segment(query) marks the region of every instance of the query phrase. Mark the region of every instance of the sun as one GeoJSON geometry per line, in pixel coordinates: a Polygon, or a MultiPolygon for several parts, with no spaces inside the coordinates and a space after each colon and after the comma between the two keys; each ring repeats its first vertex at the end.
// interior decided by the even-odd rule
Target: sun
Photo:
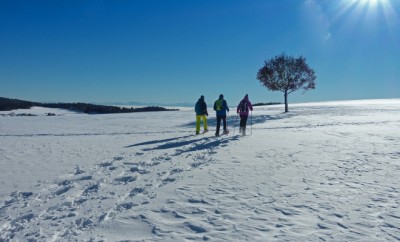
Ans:
{"type": "Polygon", "coordinates": [[[337,1],[340,2],[342,6],[343,6],[346,8],[351,8],[355,7],[356,8],[360,8],[375,9],[382,8],[384,9],[391,8],[391,0],[341,0],[337,1]]]}
{"type": "Polygon", "coordinates": [[[338,26],[340,30],[345,32],[346,34],[362,28],[359,27],[365,27],[371,34],[374,30],[386,28],[386,29],[394,34],[400,21],[399,13],[399,9],[395,8],[400,0],[336,0],[331,2],[329,8],[333,14],[330,17],[330,24],[338,26]]]}
{"type": "Polygon", "coordinates": [[[350,5],[354,5],[364,7],[371,7],[384,6],[390,4],[390,0],[344,0],[350,5]]]}
{"type": "Polygon", "coordinates": [[[353,1],[352,5],[355,6],[355,9],[360,12],[366,12],[368,16],[369,15],[375,15],[379,14],[383,15],[386,19],[387,21],[394,20],[398,20],[397,14],[393,6],[392,5],[391,0],[353,0],[353,1]]]}
{"type": "Polygon", "coordinates": [[[390,5],[390,0],[345,0],[348,4],[352,6],[356,6],[361,8],[376,9],[380,7],[388,7],[386,6],[390,5]]]}
{"type": "Polygon", "coordinates": [[[389,24],[394,23],[399,19],[396,11],[392,5],[392,0],[338,0],[337,2],[341,6],[337,15],[337,18],[347,14],[351,14],[354,18],[362,16],[372,19],[370,17],[382,15],[386,20],[389,24]]]}
{"type": "Polygon", "coordinates": [[[371,7],[374,7],[378,5],[383,5],[388,3],[385,3],[389,0],[358,0],[358,2],[359,2],[363,5],[367,5],[371,7]]]}

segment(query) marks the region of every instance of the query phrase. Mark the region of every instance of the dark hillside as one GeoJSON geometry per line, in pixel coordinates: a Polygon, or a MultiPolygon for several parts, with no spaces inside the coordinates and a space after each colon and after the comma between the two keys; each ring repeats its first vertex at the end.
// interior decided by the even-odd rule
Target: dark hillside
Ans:
{"type": "Polygon", "coordinates": [[[16,109],[28,109],[32,107],[33,106],[37,106],[40,104],[33,102],[20,100],[16,99],[12,99],[0,97],[0,111],[10,111],[16,109]]]}
{"type": "Polygon", "coordinates": [[[168,109],[161,107],[153,107],[133,108],[129,108],[114,106],[98,105],[83,103],[51,103],[49,104],[41,104],[42,107],[55,108],[67,109],[68,110],[90,114],[98,114],[121,113],[142,112],[157,111],[174,111],[177,109],[168,109]]]}
{"type": "Polygon", "coordinates": [[[34,106],[44,107],[51,108],[58,108],[65,109],[73,111],[86,113],[89,114],[98,114],[121,113],[142,112],[161,111],[177,111],[177,109],[168,109],[161,107],[153,107],[133,108],[129,108],[114,106],[99,105],[84,103],[40,103],[20,100],[14,99],[4,98],[0,97],[0,111],[10,111],[16,109],[28,109],[34,106]]]}

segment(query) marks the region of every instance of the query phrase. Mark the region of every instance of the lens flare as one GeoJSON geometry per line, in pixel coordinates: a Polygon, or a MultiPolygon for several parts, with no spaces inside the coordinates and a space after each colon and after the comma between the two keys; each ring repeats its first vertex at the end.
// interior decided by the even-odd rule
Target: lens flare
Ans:
{"type": "Polygon", "coordinates": [[[357,19],[364,18],[368,22],[374,21],[377,17],[382,16],[386,22],[389,27],[395,26],[399,21],[398,13],[393,6],[391,0],[340,0],[336,2],[337,8],[337,13],[335,17],[334,15],[334,20],[340,19],[345,16],[349,17],[354,23],[357,19]]]}
{"type": "Polygon", "coordinates": [[[371,6],[375,6],[376,5],[380,2],[384,2],[384,0],[359,0],[359,2],[363,3],[361,4],[366,4],[371,6]]]}

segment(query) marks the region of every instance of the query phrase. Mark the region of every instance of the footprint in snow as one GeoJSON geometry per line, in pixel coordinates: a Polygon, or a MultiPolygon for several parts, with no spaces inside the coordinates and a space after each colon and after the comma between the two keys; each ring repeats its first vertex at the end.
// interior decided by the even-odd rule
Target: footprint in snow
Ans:
{"type": "Polygon", "coordinates": [[[99,166],[103,168],[105,168],[109,167],[113,165],[113,162],[102,162],[104,163],[100,163],[99,166]]]}
{"type": "Polygon", "coordinates": [[[122,176],[124,177],[119,177],[114,179],[114,184],[118,185],[123,184],[125,185],[129,183],[137,180],[137,177],[131,176],[122,176]]]}
{"type": "Polygon", "coordinates": [[[143,188],[134,188],[134,189],[130,191],[129,196],[132,197],[137,195],[138,194],[147,194],[146,190],[143,188]]]}
{"type": "Polygon", "coordinates": [[[138,173],[144,175],[142,174],[146,174],[150,173],[150,171],[140,168],[142,167],[136,166],[135,167],[131,167],[130,170],[130,172],[134,173],[138,173]]]}
{"type": "Polygon", "coordinates": [[[67,192],[72,188],[74,187],[72,185],[68,185],[66,186],[65,186],[59,189],[54,192],[54,195],[58,196],[63,194],[67,192]]]}
{"type": "Polygon", "coordinates": [[[90,186],[84,190],[84,194],[92,193],[97,192],[98,192],[99,186],[100,185],[95,184],[90,186]]]}

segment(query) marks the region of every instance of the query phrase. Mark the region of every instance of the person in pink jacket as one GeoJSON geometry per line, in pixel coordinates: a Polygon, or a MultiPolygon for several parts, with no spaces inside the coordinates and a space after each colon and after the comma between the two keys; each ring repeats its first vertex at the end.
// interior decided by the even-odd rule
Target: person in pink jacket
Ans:
{"type": "Polygon", "coordinates": [[[247,121],[249,114],[249,110],[251,110],[252,112],[253,108],[252,105],[248,97],[248,94],[245,95],[245,96],[240,102],[237,107],[237,113],[239,114],[240,118],[240,127],[239,132],[243,134],[241,135],[246,135],[246,127],[247,121]]]}

